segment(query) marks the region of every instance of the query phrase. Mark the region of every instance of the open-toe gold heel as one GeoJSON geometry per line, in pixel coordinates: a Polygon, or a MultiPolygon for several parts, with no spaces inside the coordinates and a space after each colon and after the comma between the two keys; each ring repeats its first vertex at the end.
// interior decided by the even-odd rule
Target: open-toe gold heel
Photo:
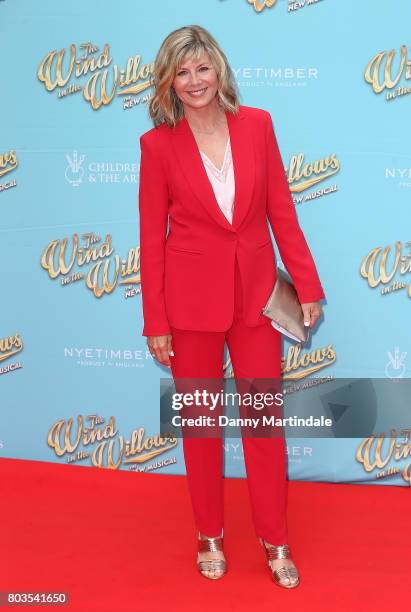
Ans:
{"type": "Polygon", "coordinates": [[[274,582],[280,586],[286,588],[295,588],[300,584],[299,575],[296,567],[290,567],[282,566],[276,569],[271,566],[270,560],[283,559],[291,559],[291,555],[290,550],[287,544],[277,546],[269,544],[259,537],[259,539],[265,551],[274,582]],[[283,582],[288,579],[288,583],[283,582]]]}
{"type": "MultiPolygon", "coordinates": [[[[220,579],[226,574],[227,568],[225,559],[220,559],[198,560],[197,556],[197,568],[204,577],[212,579],[220,579]],[[205,572],[213,572],[215,573],[210,575],[205,572]]],[[[198,553],[203,552],[215,552],[219,551],[223,552],[223,535],[215,537],[202,536],[199,532],[198,537],[198,553]]]]}

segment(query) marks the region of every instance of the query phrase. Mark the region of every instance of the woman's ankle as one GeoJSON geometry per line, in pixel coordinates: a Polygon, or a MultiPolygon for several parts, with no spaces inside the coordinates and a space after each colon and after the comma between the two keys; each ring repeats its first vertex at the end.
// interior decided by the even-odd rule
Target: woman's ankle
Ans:
{"type": "Polygon", "coordinates": [[[218,535],[212,535],[214,536],[207,535],[200,531],[198,531],[198,539],[212,538],[223,537],[223,531],[224,533],[223,527],[218,535]]]}

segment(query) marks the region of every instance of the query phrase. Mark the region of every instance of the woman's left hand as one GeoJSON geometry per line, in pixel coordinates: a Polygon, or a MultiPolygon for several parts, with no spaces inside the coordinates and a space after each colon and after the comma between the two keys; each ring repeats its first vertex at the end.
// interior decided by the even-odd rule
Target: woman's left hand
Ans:
{"type": "Polygon", "coordinates": [[[322,314],[322,308],[320,302],[313,302],[309,303],[300,304],[303,311],[304,317],[304,324],[309,323],[309,327],[312,328],[315,324],[322,314]]]}

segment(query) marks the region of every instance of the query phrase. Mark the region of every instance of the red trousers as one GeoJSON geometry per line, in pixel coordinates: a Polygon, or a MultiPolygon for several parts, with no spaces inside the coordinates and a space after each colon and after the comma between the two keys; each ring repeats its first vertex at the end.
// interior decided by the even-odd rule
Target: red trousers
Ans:
{"type": "MultiPolygon", "coordinates": [[[[171,328],[174,357],[170,356],[172,378],[186,377],[223,378],[224,346],[227,342],[235,379],[244,377],[281,378],[281,334],[273,328],[268,317],[262,326],[248,327],[242,321],[242,300],[240,271],[236,260],[235,273],[235,298],[233,323],[228,330],[220,332],[210,332],[186,330],[171,328]]],[[[288,542],[286,515],[287,495],[286,462],[286,446],[284,436],[255,438],[242,436],[242,441],[249,494],[255,531],[257,535],[274,545],[281,545],[288,542]]],[[[197,528],[204,536],[215,537],[223,532],[223,450],[222,437],[190,437],[183,434],[183,447],[188,485],[197,528]]]]}

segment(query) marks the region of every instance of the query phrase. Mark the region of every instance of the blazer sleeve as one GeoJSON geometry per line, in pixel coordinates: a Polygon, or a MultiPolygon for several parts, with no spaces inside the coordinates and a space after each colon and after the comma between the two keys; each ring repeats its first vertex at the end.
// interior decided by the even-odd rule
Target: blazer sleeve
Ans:
{"type": "Polygon", "coordinates": [[[265,115],[266,121],[265,130],[266,142],[268,191],[267,196],[267,214],[282,260],[293,281],[300,303],[314,302],[324,298],[325,296],[311,253],[299,224],[295,208],[275,134],[270,113],[266,110],[265,115]]]}
{"type": "Polygon", "coordinates": [[[168,187],[164,170],[154,142],[143,134],[140,138],[140,147],[141,153],[140,162],[139,203],[140,229],[140,265],[142,300],[144,324],[142,334],[144,336],[165,335],[171,332],[166,313],[164,294],[164,271],[165,245],[168,222],[168,187]]]}

